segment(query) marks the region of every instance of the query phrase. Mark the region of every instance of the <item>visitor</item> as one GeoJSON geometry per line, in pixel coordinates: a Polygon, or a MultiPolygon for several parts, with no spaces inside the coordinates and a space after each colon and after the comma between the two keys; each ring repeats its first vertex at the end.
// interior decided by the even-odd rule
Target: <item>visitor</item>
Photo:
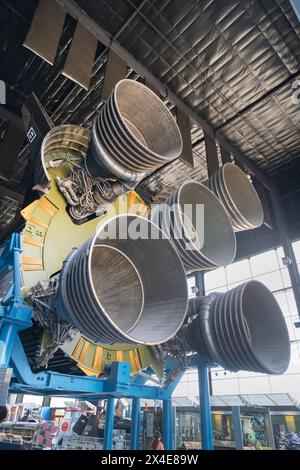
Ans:
{"type": "Polygon", "coordinates": [[[154,434],[154,438],[151,444],[151,450],[156,450],[154,451],[160,450],[164,450],[164,446],[162,441],[161,438],[161,433],[158,431],[157,430],[154,434]]]}

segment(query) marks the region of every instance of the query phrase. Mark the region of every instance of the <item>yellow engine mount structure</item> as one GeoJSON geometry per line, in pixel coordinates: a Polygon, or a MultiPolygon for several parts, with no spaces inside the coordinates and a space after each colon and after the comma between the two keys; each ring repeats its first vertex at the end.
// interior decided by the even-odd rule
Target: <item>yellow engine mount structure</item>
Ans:
{"type": "MultiPolygon", "coordinates": [[[[46,281],[61,269],[63,262],[73,248],[78,246],[87,240],[100,225],[115,215],[123,214],[146,215],[148,210],[147,206],[135,191],[130,191],[122,195],[114,202],[107,205],[105,214],[93,218],[81,224],[74,223],[67,212],[67,202],[58,187],[55,178],[58,176],[64,178],[68,176],[70,169],[68,162],[69,156],[83,158],[90,138],[90,133],[88,129],[75,126],[62,126],[50,134],[51,140],[46,147],[43,143],[42,159],[49,181],[48,192],[32,203],[22,211],[22,215],[26,222],[22,235],[22,259],[21,267],[23,282],[23,293],[25,297],[32,287],[41,281],[46,281]],[[66,162],[58,167],[46,167],[47,162],[60,159],[66,162]]],[[[106,367],[114,361],[129,361],[132,374],[151,365],[158,374],[162,375],[162,366],[154,357],[149,347],[142,345],[133,345],[120,344],[108,345],[97,344],[77,333],[73,340],[62,345],[61,349],[76,362],[78,367],[86,374],[98,376],[105,373],[106,367]]],[[[45,347],[51,337],[50,332],[44,331],[43,344],[45,347]]]]}

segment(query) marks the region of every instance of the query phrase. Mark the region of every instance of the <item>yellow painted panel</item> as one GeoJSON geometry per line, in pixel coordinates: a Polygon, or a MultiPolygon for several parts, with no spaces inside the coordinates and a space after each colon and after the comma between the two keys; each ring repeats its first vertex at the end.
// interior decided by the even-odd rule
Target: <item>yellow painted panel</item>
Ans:
{"type": "Polygon", "coordinates": [[[26,236],[32,239],[40,241],[43,241],[45,236],[46,232],[45,228],[42,228],[35,225],[29,222],[28,221],[24,230],[24,236],[26,236]]]}
{"type": "Polygon", "coordinates": [[[123,351],[117,351],[116,356],[116,361],[118,362],[122,362],[123,360],[123,351]]]}
{"type": "Polygon", "coordinates": [[[52,216],[57,212],[57,208],[45,197],[42,197],[39,201],[39,207],[45,212],[51,216],[52,216]]]}
{"type": "Polygon", "coordinates": [[[130,206],[134,204],[135,204],[135,202],[137,198],[137,195],[133,190],[130,194],[129,200],[129,204],[130,206]]]}
{"type": "Polygon", "coordinates": [[[91,367],[92,367],[93,360],[95,351],[95,344],[94,344],[90,341],[88,341],[89,346],[87,352],[86,356],[84,361],[86,366],[91,367]]]}
{"type": "Polygon", "coordinates": [[[141,365],[138,354],[137,350],[133,350],[135,351],[129,351],[129,360],[132,372],[134,372],[141,369],[142,368],[141,365]]]}
{"type": "Polygon", "coordinates": [[[31,204],[24,208],[21,212],[22,217],[26,220],[30,217],[30,215],[35,207],[36,207],[39,202],[40,201],[36,200],[31,203],[31,204]]]}
{"type": "Polygon", "coordinates": [[[23,265],[22,268],[23,271],[28,271],[43,270],[43,266],[41,264],[40,266],[36,265],[23,265]]]}
{"type": "Polygon", "coordinates": [[[24,236],[23,239],[23,243],[29,244],[34,246],[43,247],[44,243],[37,240],[35,240],[27,236],[24,236]]]}
{"type": "Polygon", "coordinates": [[[34,216],[29,216],[31,217],[27,220],[30,221],[32,223],[37,225],[41,227],[48,228],[49,225],[45,223],[39,219],[34,216]]]}
{"type": "Polygon", "coordinates": [[[135,350],[135,355],[137,366],[139,370],[143,368],[142,365],[140,358],[140,354],[138,349],[135,350]]]}
{"type": "Polygon", "coordinates": [[[81,336],[80,339],[74,349],[72,353],[72,357],[77,360],[82,350],[84,344],[84,340],[81,336]]]}
{"type": "Polygon", "coordinates": [[[95,349],[92,366],[94,368],[97,370],[100,370],[101,365],[102,361],[103,348],[99,347],[101,346],[96,346],[95,349]]]}
{"type": "Polygon", "coordinates": [[[98,376],[99,375],[99,371],[94,369],[81,364],[77,364],[77,367],[83,371],[87,376],[92,376],[90,375],[96,376],[94,375],[98,376]]]}
{"type": "Polygon", "coordinates": [[[42,265],[42,259],[40,258],[23,257],[22,257],[22,263],[26,264],[37,265],[42,265]]]}
{"type": "Polygon", "coordinates": [[[90,346],[90,343],[87,341],[86,341],[79,356],[79,361],[81,361],[85,360],[88,350],[90,346]]]}
{"type": "MultiPolygon", "coordinates": [[[[42,260],[43,254],[43,249],[42,247],[35,244],[36,243],[32,244],[24,243],[24,239],[23,238],[22,249],[22,256],[25,258],[41,258],[42,260]]],[[[37,241],[39,240],[35,240],[33,241],[37,241]]]]}

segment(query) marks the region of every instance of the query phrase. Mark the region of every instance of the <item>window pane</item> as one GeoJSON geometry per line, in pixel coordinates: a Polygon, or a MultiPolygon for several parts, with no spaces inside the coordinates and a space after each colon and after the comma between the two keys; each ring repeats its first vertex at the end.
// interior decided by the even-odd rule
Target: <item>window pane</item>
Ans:
{"type": "Polygon", "coordinates": [[[219,286],[221,287],[216,287],[209,290],[206,290],[206,293],[207,295],[212,292],[221,292],[221,293],[229,291],[228,286],[219,286]]]}
{"type": "Polygon", "coordinates": [[[278,269],[279,267],[275,250],[271,250],[271,251],[266,252],[259,255],[255,256],[250,259],[251,267],[252,272],[253,276],[258,276],[257,275],[273,271],[278,269]]]}
{"type": "Polygon", "coordinates": [[[292,343],[291,350],[291,358],[290,363],[288,369],[288,373],[294,372],[295,373],[296,372],[299,378],[300,362],[300,352],[299,347],[297,347],[296,343],[292,343]]]}
{"type": "MultiPolygon", "coordinates": [[[[300,340],[300,327],[295,327],[295,324],[294,326],[295,338],[298,340],[300,340]]],[[[293,316],[292,318],[294,325],[295,323],[300,321],[298,316],[293,316]]],[[[300,344],[299,342],[299,346],[300,348],[300,344]]]]}
{"type": "Polygon", "coordinates": [[[290,288],[289,290],[286,291],[287,298],[290,310],[291,315],[295,316],[298,315],[297,307],[296,304],[293,292],[290,288]]]}
{"type": "Polygon", "coordinates": [[[282,278],[283,278],[284,287],[291,287],[291,282],[289,272],[287,267],[285,267],[281,269],[282,278]]]}
{"type": "Polygon", "coordinates": [[[279,271],[274,271],[276,272],[271,272],[267,274],[264,274],[259,276],[255,276],[255,279],[261,282],[267,286],[271,291],[278,290],[283,288],[283,282],[279,271]]]}
{"type": "Polygon", "coordinates": [[[244,283],[245,282],[247,282],[247,280],[243,280],[245,281],[239,281],[234,283],[228,284],[228,290],[231,290],[236,287],[244,283]]]}
{"type": "Polygon", "coordinates": [[[204,278],[206,291],[211,290],[214,288],[218,286],[222,286],[226,285],[226,281],[225,268],[220,268],[209,272],[205,274],[204,278]]]}
{"type": "Polygon", "coordinates": [[[214,395],[227,395],[232,394],[237,395],[240,393],[239,384],[239,379],[236,377],[232,377],[229,379],[224,379],[218,380],[218,378],[213,377],[213,387],[214,395]]]}
{"type": "Polygon", "coordinates": [[[295,340],[295,331],[293,319],[292,317],[287,317],[285,318],[289,334],[290,340],[291,341],[295,340]]]}
{"type": "Polygon", "coordinates": [[[226,274],[228,283],[234,283],[234,282],[247,280],[252,277],[251,276],[249,261],[247,259],[234,263],[226,268],[226,274]]]}
{"type": "Polygon", "coordinates": [[[288,301],[286,295],[286,294],[283,290],[282,292],[278,292],[274,293],[274,295],[285,317],[286,316],[290,316],[291,314],[289,307],[288,301]]]}
{"type": "Polygon", "coordinates": [[[257,394],[270,393],[270,386],[269,381],[267,376],[263,376],[261,375],[254,378],[256,379],[250,378],[243,378],[239,380],[240,389],[239,393],[242,394],[257,394]]]}
{"type": "MultiPolygon", "coordinates": [[[[35,395],[24,395],[23,399],[23,403],[27,403],[29,404],[33,403],[37,405],[38,407],[39,405],[41,406],[43,401],[43,397],[35,395]]],[[[53,399],[54,398],[51,398],[51,402],[53,399]]]]}
{"type": "Polygon", "coordinates": [[[271,387],[271,393],[288,393],[294,398],[298,400],[299,400],[300,395],[299,394],[299,387],[297,387],[297,384],[299,380],[299,375],[297,374],[286,374],[284,377],[279,375],[278,376],[274,375],[269,376],[271,387]]]}

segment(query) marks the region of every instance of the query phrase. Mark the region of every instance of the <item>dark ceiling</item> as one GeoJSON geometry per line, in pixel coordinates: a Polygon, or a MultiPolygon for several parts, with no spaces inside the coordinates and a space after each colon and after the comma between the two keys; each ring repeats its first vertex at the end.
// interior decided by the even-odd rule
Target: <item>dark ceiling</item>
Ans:
{"type": "MultiPolygon", "coordinates": [[[[289,183],[290,176],[300,172],[300,104],[294,103],[292,83],[300,76],[300,24],[288,0],[225,0],[184,0],[77,0],[78,4],[127,50],[194,111],[228,139],[268,177],[289,183]]],[[[36,0],[0,0],[0,78],[8,84],[7,108],[20,115],[21,104],[33,90],[56,125],[63,123],[89,123],[102,104],[101,93],[107,55],[107,48],[99,42],[90,88],[88,92],[61,74],[76,23],[74,19],[67,15],[55,63],[52,67],[22,45],[30,26],[37,2],[36,0]]],[[[193,124],[192,135],[194,158],[194,170],[178,159],[148,178],[143,185],[156,199],[162,199],[184,180],[191,178],[201,181],[207,176],[203,131],[193,124]]],[[[0,181],[1,186],[18,191],[24,190],[25,183],[22,179],[28,156],[26,150],[21,153],[11,182],[0,181]]],[[[0,193],[1,230],[13,220],[18,204],[0,193]]],[[[140,80],[130,68],[127,75],[140,80]]]]}

